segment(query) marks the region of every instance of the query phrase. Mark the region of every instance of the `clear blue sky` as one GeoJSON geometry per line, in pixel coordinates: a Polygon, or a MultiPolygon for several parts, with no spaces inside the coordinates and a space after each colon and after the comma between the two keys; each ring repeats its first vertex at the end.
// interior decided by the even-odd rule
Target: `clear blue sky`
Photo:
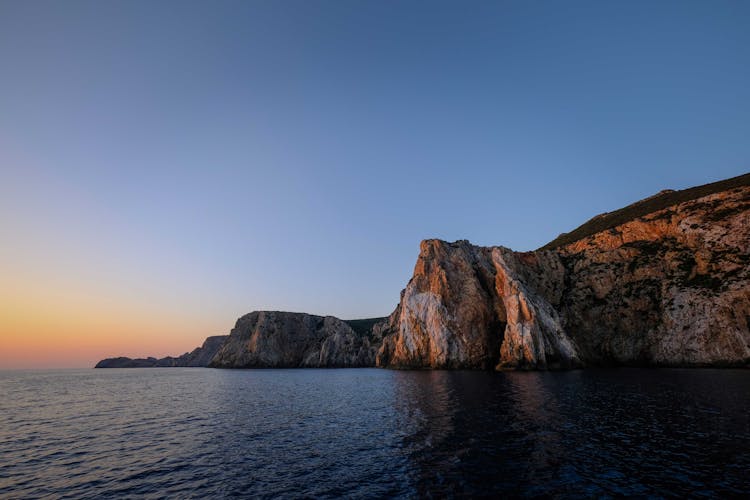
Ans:
{"type": "Polygon", "coordinates": [[[598,213],[615,209],[665,188],[684,188],[750,171],[750,1],[441,2],[342,1],[0,1],[0,215],[2,271],[30,284],[27,300],[51,288],[81,292],[76,307],[95,309],[100,299],[205,319],[206,335],[226,331],[240,314],[258,308],[328,313],[345,318],[390,314],[411,274],[421,238],[466,239],[481,245],[501,244],[520,250],[534,249],[598,213]]]}

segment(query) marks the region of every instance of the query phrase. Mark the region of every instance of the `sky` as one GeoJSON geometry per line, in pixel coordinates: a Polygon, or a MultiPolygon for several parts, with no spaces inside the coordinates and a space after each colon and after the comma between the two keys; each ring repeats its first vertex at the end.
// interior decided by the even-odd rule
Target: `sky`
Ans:
{"type": "Polygon", "coordinates": [[[199,345],[206,336],[228,333],[238,316],[259,309],[300,311],[349,318],[389,315],[410,278],[422,238],[438,238],[531,251],[601,212],[614,210],[666,188],[680,189],[750,172],[750,2],[738,1],[453,1],[323,0],[215,1],[0,1],[0,368],[86,367],[107,356],[179,355],[199,345]]]}

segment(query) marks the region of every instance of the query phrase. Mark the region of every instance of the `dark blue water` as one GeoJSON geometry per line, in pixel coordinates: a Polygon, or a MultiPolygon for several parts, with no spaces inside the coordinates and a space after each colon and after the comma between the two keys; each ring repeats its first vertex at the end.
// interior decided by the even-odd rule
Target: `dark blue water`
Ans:
{"type": "Polygon", "coordinates": [[[187,369],[154,369],[0,372],[0,498],[64,497],[312,497],[434,497],[480,495],[581,497],[606,495],[721,496],[750,495],[750,370],[599,370],[550,373],[404,372],[373,369],[323,370],[221,370],[187,369]]]}

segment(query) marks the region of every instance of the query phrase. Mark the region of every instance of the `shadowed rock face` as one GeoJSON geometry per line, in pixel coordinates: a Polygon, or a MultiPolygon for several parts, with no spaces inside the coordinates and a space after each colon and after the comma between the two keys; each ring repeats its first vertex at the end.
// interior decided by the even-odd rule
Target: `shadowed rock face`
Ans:
{"type": "MultiPolygon", "coordinates": [[[[98,362],[95,366],[95,368],[148,368],[160,366],[156,363],[169,361],[176,358],[170,358],[170,357],[159,359],[151,357],[147,358],[135,358],[135,359],[127,357],[117,357],[113,358],[107,358],[98,362]]],[[[172,366],[171,364],[162,366],[172,366]]]]}
{"type": "Polygon", "coordinates": [[[181,363],[175,366],[202,367],[208,366],[211,360],[228,337],[226,334],[221,336],[216,336],[208,337],[202,346],[189,353],[185,354],[179,358],[181,363]]]}
{"type": "Polygon", "coordinates": [[[374,366],[376,351],[380,344],[380,338],[356,333],[346,322],[331,316],[324,317],[301,313],[266,311],[256,311],[241,317],[227,339],[213,358],[209,366],[232,368],[267,367],[353,367],[374,366]]]}
{"type": "Polygon", "coordinates": [[[222,344],[226,340],[227,336],[212,336],[207,338],[204,342],[202,346],[197,348],[190,352],[178,357],[167,357],[158,359],[153,357],[132,359],[125,357],[109,358],[98,362],[95,368],[129,368],[152,367],[203,367],[207,366],[222,344]]]}
{"type": "Polygon", "coordinates": [[[377,356],[377,366],[405,368],[547,368],[602,364],[632,364],[697,366],[747,365],[750,355],[750,186],[741,186],[667,207],[558,248],[521,253],[501,247],[476,247],[465,241],[449,243],[438,240],[423,240],[413,276],[402,294],[399,306],[381,327],[384,339],[377,356]]]}

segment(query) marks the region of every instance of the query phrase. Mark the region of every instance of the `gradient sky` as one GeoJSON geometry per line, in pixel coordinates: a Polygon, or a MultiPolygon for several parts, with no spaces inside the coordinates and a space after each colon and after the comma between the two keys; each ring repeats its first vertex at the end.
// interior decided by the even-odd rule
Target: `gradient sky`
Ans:
{"type": "Polygon", "coordinates": [[[178,355],[200,344],[205,336],[226,333],[239,315],[257,309],[292,310],[350,318],[390,314],[411,274],[421,239],[433,237],[533,250],[598,213],[613,210],[665,188],[684,188],[750,171],[750,1],[428,2],[285,0],[224,2],[0,0],[0,368],[90,366],[104,356],[178,355]]]}

